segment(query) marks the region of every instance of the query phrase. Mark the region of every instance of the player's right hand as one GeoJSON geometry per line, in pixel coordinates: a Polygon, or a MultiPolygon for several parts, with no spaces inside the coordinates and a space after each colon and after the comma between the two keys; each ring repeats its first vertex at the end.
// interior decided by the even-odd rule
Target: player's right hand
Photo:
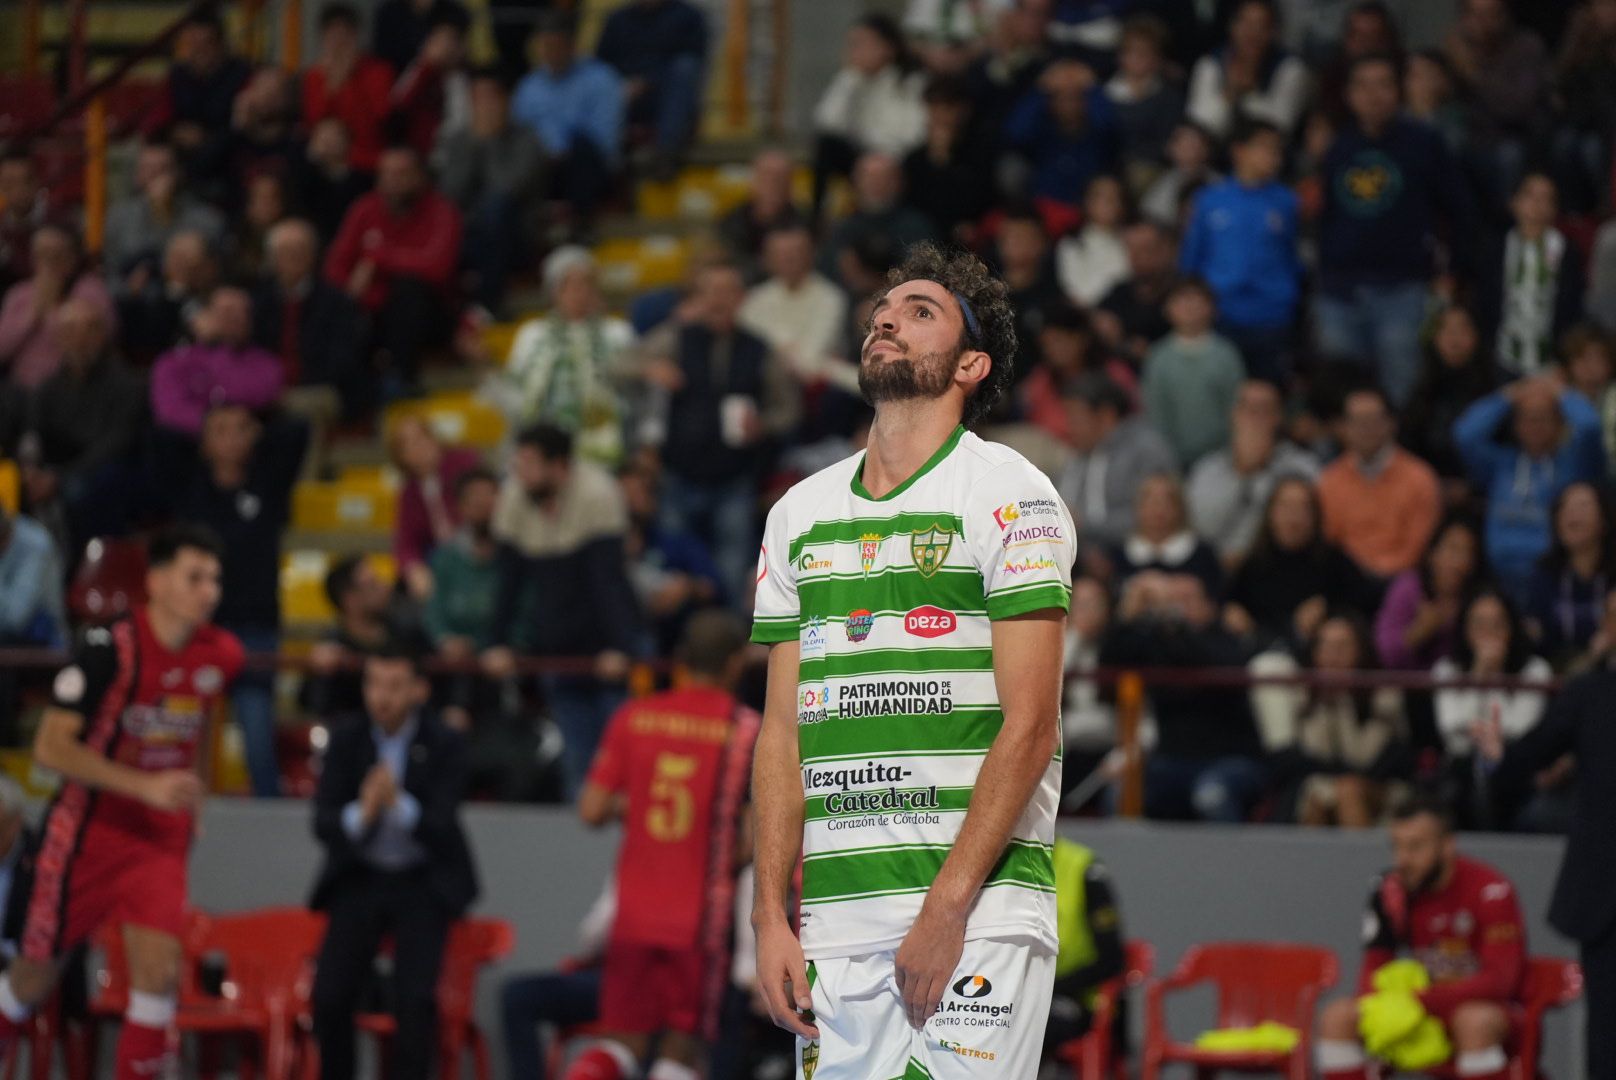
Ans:
{"type": "Polygon", "coordinates": [[[192,808],[199,804],[204,794],[203,782],[194,771],[182,769],[171,769],[149,774],[145,779],[140,792],[141,801],[156,809],[166,811],[178,811],[192,808]]]}
{"type": "Polygon", "coordinates": [[[774,1024],[805,1039],[818,1039],[819,1033],[811,1021],[812,1002],[804,957],[800,942],[784,919],[757,928],[758,987],[774,1024]]]}

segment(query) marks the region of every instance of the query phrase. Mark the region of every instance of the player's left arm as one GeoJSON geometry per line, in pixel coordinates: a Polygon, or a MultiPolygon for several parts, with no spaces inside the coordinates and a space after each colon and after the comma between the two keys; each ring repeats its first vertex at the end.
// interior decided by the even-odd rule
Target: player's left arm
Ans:
{"type": "Polygon", "coordinates": [[[611,717],[579,796],[577,811],[581,820],[590,827],[599,827],[623,817],[626,810],[626,757],[628,750],[624,733],[629,706],[624,706],[611,717]]]}
{"type": "Polygon", "coordinates": [[[1501,879],[1482,887],[1475,914],[1477,920],[1471,942],[1480,966],[1476,973],[1465,978],[1436,983],[1420,994],[1421,1001],[1431,1013],[1445,1018],[1459,1005],[1469,1001],[1505,1003],[1515,1000],[1526,966],[1526,942],[1524,924],[1515,888],[1508,881],[1501,879]]]}

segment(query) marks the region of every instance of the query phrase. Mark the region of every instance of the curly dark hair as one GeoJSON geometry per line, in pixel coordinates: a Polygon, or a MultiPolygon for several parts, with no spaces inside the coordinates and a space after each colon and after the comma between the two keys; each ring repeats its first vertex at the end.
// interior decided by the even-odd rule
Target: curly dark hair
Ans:
{"type": "Polygon", "coordinates": [[[946,249],[929,241],[910,245],[901,263],[887,273],[886,283],[888,290],[910,280],[931,280],[954,294],[965,297],[975,315],[980,333],[973,333],[968,326],[962,329],[959,349],[978,348],[990,357],[990,371],[966,402],[962,422],[969,428],[990,414],[1011,383],[1017,347],[1016,320],[1005,283],[993,275],[980,259],[964,249],[946,249]]]}

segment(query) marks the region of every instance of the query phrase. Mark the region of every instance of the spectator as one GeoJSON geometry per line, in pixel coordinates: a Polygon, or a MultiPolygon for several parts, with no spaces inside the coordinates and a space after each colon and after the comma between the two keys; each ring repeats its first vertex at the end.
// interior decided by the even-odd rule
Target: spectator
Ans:
{"type": "Polygon", "coordinates": [[[926,117],[924,142],[907,153],[903,160],[904,184],[909,205],[929,217],[937,234],[967,244],[976,236],[976,222],[989,210],[994,194],[992,172],[983,164],[991,158],[993,150],[977,133],[968,86],[960,77],[938,77],[927,83],[922,97],[926,117]]]}
{"type": "Polygon", "coordinates": [[[1237,126],[1231,138],[1232,178],[1202,190],[1196,197],[1180,255],[1180,269],[1206,279],[1217,300],[1219,332],[1236,344],[1251,375],[1285,385],[1290,371],[1290,338],[1299,303],[1302,269],[1298,255],[1299,200],[1278,178],[1285,149],[1279,131],[1267,123],[1252,120],[1237,126]]]}
{"type": "Polygon", "coordinates": [[[1322,352],[1374,365],[1391,400],[1400,407],[1408,400],[1419,365],[1418,332],[1425,311],[1429,281],[1437,270],[1438,224],[1454,242],[1449,264],[1460,273],[1470,270],[1467,245],[1474,226],[1465,184],[1439,135],[1425,125],[1398,116],[1399,86],[1395,61],[1382,55],[1361,56],[1351,67],[1347,92],[1354,123],[1336,136],[1320,163],[1323,198],[1319,237],[1319,292],[1315,304],[1319,347],[1322,352]]]}
{"type": "Polygon", "coordinates": [[[372,50],[375,56],[389,65],[392,70],[402,72],[420,55],[424,44],[435,27],[443,25],[446,20],[459,18],[464,26],[467,17],[465,8],[455,0],[384,0],[376,7],[372,28],[372,50]]]}
{"type": "Polygon", "coordinates": [[[137,362],[148,363],[163,351],[194,340],[193,325],[196,317],[204,308],[220,277],[219,262],[205,235],[196,230],[184,230],[174,234],[163,248],[160,272],[146,281],[141,291],[120,296],[117,301],[120,341],[126,356],[137,362]]]}
{"type": "MultiPolygon", "coordinates": [[[[1115,707],[1102,692],[1101,684],[1090,678],[1077,677],[1066,680],[1061,715],[1063,756],[1062,791],[1063,797],[1084,782],[1096,769],[1102,768],[1117,742],[1115,707]]],[[[1074,577],[1067,627],[1064,668],[1069,675],[1087,675],[1100,666],[1100,652],[1111,624],[1113,600],[1105,585],[1094,577],[1074,577]]]]}
{"type": "Polygon", "coordinates": [[[240,405],[250,409],[264,409],[278,402],[284,382],[279,358],[252,343],[252,302],[246,290],[236,286],[215,287],[205,308],[193,321],[196,343],[171,350],[158,359],[152,370],[151,393],[152,416],[159,427],[193,439],[199,436],[208,410],[222,404],[240,405]]]}
{"type": "Polygon", "coordinates": [[[922,100],[922,76],[914,71],[897,24],[882,14],[863,16],[846,33],[842,65],[821,96],[813,111],[814,147],[812,213],[818,219],[831,178],[852,173],[859,158],[874,152],[898,160],[925,141],[926,116],[922,100]]]}
{"type": "Polygon", "coordinates": [[[316,717],[341,716],[364,708],[361,664],[365,656],[395,648],[412,652],[424,652],[427,644],[413,618],[413,611],[404,603],[395,602],[393,586],[382,577],[373,561],[362,555],[348,555],[337,560],[328,570],[324,582],[325,595],[336,613],[335,623],[309,650],[309,670],[300,693],[305,712],[316,717]]]}
{"type": "Polygon", "coordinates": [[[861,235],[878,234],[886,237],[899,255],[910,245],[936,236],[932,223],[924,214],[903,202],[903,175],[900,163],[896,158],[881,152],[870,152],[860,157],[852,170],[853,211],[833,226],[821,252],[819,268],[828,278],[837,271],[844,251],[861,235]]]}
{"type": "MultiPolygon", "coordinates": [[[[1376,54],[1401,57],[1403,52],[1397,23],[1384,0],[1354,0],[1342,16],[1339,46],[1319,70],[1317,100],[1319,110],[1331,125],[1338,127],[1348,122],[1350,117],[1345,98],[1351,63],[1359,57],[1376,54]]],[[[1412,73],[1415,58],[1408,56],[1406,70],[1412,73]]],[[[1410,94],[1410,107],[1414,97],[1410,94]]]]}
{"type": "Polygon", "coordinates": [[[1595,324],[1586,322],[1573,327],[1561,340],[1562,365],[1568,386],[1578,392],[1599,411],[1604,446],[1607,462],[1607,475],[1616,475],[1616,341],[1595,324]]]}
{"type": "MultiPolygon", "coordinates": [[[[452,492],[459,527],[450,539],[434,546],[428,563],[432,586],[423,608],[423,628],[440,658],[457,664],[471,661],[494,644],[494,623],[499,577],[493,519],[500,487],[497,475],[478,464],[456,475],[452,492]]],[[[443,717],[449,727],[465,733],[487,703],[486,684],[471,675],[451,675],[443,717]]]]}
{"type": "Polygon", "coordinates": [[[1349,391],[1343,402],[1339,430],[1344,452],[1321,473],[1319,483],[1326,538],[1339,545],[1367,575],[1383,581],[1414,566],[1430,538],[1442,510],[1437,476],[1427,464],[1395,444],[1396,426],[1386,394],[1370,386],[1349,391]]]}
{"type": "Polygon", "coordinates": [[[1182,488],[1175,476],[1163,473],[1147,477],[1137,488],[1133,531],[1115,553],[1117,578],[1122,583],[1139,574],[1156,571],[1169,575],[1190,575],[1199,581],[1206,595],[1214,601],[1222,594],[1223,572],[1214,551],[1188,528],[1182,488]]]}
{"type": "Polygon", "coordinates": [[[1174,128],[1166,144],[1168,168],[1151,182],[1140,199],[1140,209],[1146,219],[1166,229],[1176,231],[1181,225],[1186,197],[1201,187],[1218,181],[1221,177],[1211,166],[1214,145],[1208,133],[1192,121],[1182,119],[1174,128]]]}
{"type": "Polygon", "coordinates": [[[1472,404],[1454,424],[1454,441],[1474,480],[1486,495],[1486,548],[1488,560],[1501,585],[1514,598],[1523,600],[1536,562],[1549,548],[1552,530],[1550,507],[1564,487],[1578,481],[1598,482],[1604,479],[1604,457],[1598,414],[1580,395],[1547,377],[1516,382],[1472,404]],[[1499,442],[1499,427],[1508,418],[1514,445],[1499,442]]]}
{"type": "Polygon", "coordinates": [[[549,161],[551,193],[566,199],[578,221],[587,227],[601,198],[608,190],[622,150],[626,101],[624,84],[610,66],[596,59],[576,57],[575,28],[570,14],[554,9],[542,13],[535,28],[533,50],[538,64],[518,83],[511,105],[512,116],[535,132],[549,161]]]}
{"type": "Polygon", "coordinates": [[[232,234],[228,247],[233,257],[230,264],[230,276],[240,279],[255,279],[262,273],[269,230],[289,216],[289,195],[285,178],[276,171],[263,171],[244,179],[245,197],[243,210],[234,218],[232,234]]]}
{"type": "Polygon", "coordinates": [[[1145,417],[1133,414],[1127,393],[1102,372],[1087,372],[1063,388],[1070,438],[1075,454],[1059,476],[1057,487],[1071,512],[1083,541],[1104,547],[1121,544],[1134,530],[1134,494],[1148,476],[1175,470],[1173,451],[1145,417]]]}
{"type": "MultiPolygon", "coordinates": [[[[213,617],[216,625],[235,634],[249,653],[274,655],[280,647],[280,573],[283,537],[291,520],[291,495],[307,445],[308,429],[295,421],[262,422],[243,405],[227,403],[210,408],[203,423],[196,462],[190,475],[176,478],[175,514],[179,519],[209,526],[223,542],[221,599],[213,617]]],[[[233,684],[231,697],[234,719],[242,734],[252,794],[261,798],[280,795],[280,773],[277,761],[273,670],[245,670],[233,684]]]]}
{"type": "Polygon", "coordinates": [[[226,233],[224,221],[218,212],[185,190],[174,148],[161,142],[147,142],[139,149],[135,165],[132,194],[112,204],[107,212],[102,247],[102,266],[117,297],[140,295],[159,274],[159,259],[172,237],[183,231],[198,231],[215,250],[222,242],[226,233]]]}
{"type": "Polygon", "coordinates": [[[1003,125],[1004,142],[1027,163],[1029,170],[1025,193],[1034,198],[1073,207],[1095,177],[1115,166],[1117,134],[1113,109],[1090,69],[1076,61],[1060,60],[1046,68],[1035,85],[1012,108],[1003,125]]]}
{"type": "Polygon", "coordinates": [[[1546,115],[1550,85],[1550,67],[1544,44],[1533,31],[1516,25],[1505,0],[1462,0],[1458,17],[1444,45],[1449,60],[1475,104],[1483,136],[1526,138],[1546,115]]]}
{"type": "Polygon", "coordinates": [[[27,426],[19,456],[23,495],[29,513],[47,527],[74,552],[90,537],[119,534],[134,507],[135,469],[129,462],[147,424],[147,395],[144,381],[116,358],[111,347],[111,328],[104,310],[86,301],[70,298],[55,314],[52,328],[62,356],[61,367],[38,387],[31,398],[27,426]]]}
{"type": "MultiPolygon", "coordinates": [[[[293,75],[280,67],[268,66],[254,71],[241,91],[237,94],[232,108],[229,157],[230,176],[235,183],[248,176],[272,171],[290,179],[300,165],[305,149],[293,75]]],[[[226,194],[233,203],[237,193],[233,190],[226,194]]],[[[346,168],[345,148],[341,160],[346,168]]]]}
{"type": "Polygon", "coordinates": [[[1059,306],[1071,306],[1056,277],[1049,239],[1040,216],[1034,208],[1024,204],[1009,208],[1000,219],[996,246],[998,270],[1008,289],[1010,303],[1016,315],[1016,329],[1019,351],[1012,377],[1018,384],[1041,366],[1040,335],[1047,313],[1059,306]]]}
{"type": "Polygon", "coordinates": [[[612,467],[624,456],[625,404],[617,381],[625,376],[629,351],[635,340],[632,328],[622,319],[606,314],[594,258],[584,247],[568,246],[553,250],[544,263],[544,286],[551,305],[550,314],[524,322],[516,333],[497,393],[516,427],[543,422],[571,434],[578,456],[612,467]]]}
{"type": "MultiPolygon", "coordinates": [[[[1152,689],[1149,697],[1159,737],[1145,765],[1145,809],[1148,817],[1239,823],[1262,793],[1267,782],[1259,738],[1243,689],[1180,688],[1163,686],[1152,689]]],[[[1239,642],[1219,624],[1216,609],[1200,580],[1192,574],[1167,575],[1149,571],[1135,576],[1125,586],[1115,622],[1101,651],[1101,662],[1107,666],[1230,667],[1243,665],[1245,657],[1239,642]]]]}
{"type": "Polygon", "coordinates": [[[110,296],[99,278],[86,265],[78,236],[67,226],[45,223],[34,230],[31,239],[31,276],[7,289],[0,310],[0,365],[9,381],[23,388],[33,389],[57,370],[61,361],[60,349],[50,329],[55,312],[69,299],[79,299],[101,308],[109,326],[116,327],[116,316],[110,296]]]}
{"type": "Polygon", "coordinates": [[[1138,381],[1126,363],[1110,355],[1098,339],[1090,320],[1083,310],[1063,299],[1038,313],[1040,326],[1036,343],[1036,366],[1022,376],[1018,390],[1023,418],[1068,446],[1074,441],[1066,395],[1067,389],[1088,371],[1102,374],[1122,390],[1125,408],[1133,408],[1137,404],[1138,381]]]}
{"type": "Polygon", "coordinates": [[[535,202],[542,193],[544,151],[532,130],[511,121],[509,91],[499,74],[487,69],[472,76],[470,87],[470,125],[440,137],[437,158],[442,191],[458,206],[466,226],[460,258],[476,275],[475,299],[497,317],[503,309],[508,276],[524,267],[533,246],[535,202]]]}
{"type": "Polygon", "coordinates": [[[782,150],[764,149],[752,161],[748,198],[719,219],[717,232],[728,252],[746,267],[749,281],[757,276],[766,238],[774,228],[807,223],[807,219],[793,199],[794,161],[782,150]]]}
{"type": "Polygon", "coordinates": [[[841,329],[847,321],[847,300],[842,290],[815,269],[813,235],[804,222],[776,227],[766,235],[762,259],[769,278],[749,290],[738,314],[741,326],[764,341],[805,385],[829,380],[848,393],[857,393],[857,366],[841,358],[841,329]]]}
{"type": "Polygon", "coordinates": [[[658,656],[671,655],[691,614],[720,601],[725,593],[719,570],[705,544],[691,533],[672,531],[662,527],[655,469],[631,463],[618,476],[629,518],[625,549],[629,559],[628,572],[640,607],[647,617],[650,642],[658,656]]]}
{"type": "Polygon", "coordinates": [[[453,204],[433,188],[418,155],[406,146],[388,149],[380,159],[375,190],[354,203],[325,257],[325,277],[365,307],[372,315],[374,343],[385,378],[395,381],[394,392],[414,387],[423,351],[447,344],[455,325],[454,277],[461,245],[462,221],[453,204]]]}
{"type": "Polygon", "coordinates": [[[1607,186],[1611,144],[1609,117],[1616,114],[1616,17],[1616,9],[1603,2],[1583,5],[1574,12],[1563,39],[1555,71],[1555,98],[1560,110],[1552,142],[1557,176],[1563,178],[1568,207],[1574,214],[1595,211],[1607,186]]]}
{"type": "Polygon", "coordinates": [[[1167,144],[1184,110],[1183,87],[1170,78],[1165,52],[1168,36],[1166,24],[1151,14],[1132,17],[1122,27],[1116,74],[1103,87],[1115,113],[1119,135],[1120,160],[1130,182],[1138,191],[1137,178],[1155,175],[1164,159],[1167,144]]]}
{"type": "Polygon", "coordinates": [[[562,762],[565,797],[570,800],[580,789],[609,716],[627,698],[623,683],[638,636],[638,613],[625,569],[624,539],[628,523],[622,495],[611,475],[594,463],[573,458],[570,437],[560,429],[537,424],[520,433],[495,513],[494,531],[499,543],[499,580],[492,636],[495,644],[481,655],[483,670],[491,678],[508,679],[515,673],[515,647],[538,657],[594,657],[590,674],[546,674],[539,680],[563,740],[562,762]]]}
{"type": "Polygon", "coordinates": [[[1467,143],[1470,125],[1470,113],[1464,102],[1459,99],[1457,80],[1441,50],[1431,49],[1414,53],[1407,58],[1403,78],[1404,112],[1407,117],[1424,124],[1437,131],[1452,153],[1462,153],[1467,143]]]}
{"type": "Polygon", "coordinates": [[[1200,57],[1192,69],[1186,110],[1188,117],[1219,138],[1229,133],[1242,118],[1266,121],[1287,137],[1295,132],[1307,102],[1310,80],[1306,66],[1297,58],[1284,53],[1278,46],[1279,16],[1273,0],[1237,0],[1229,17],[1227,45],[1220,51],[1200,57]]]}
{"type": "MultiPolygon", "coordinates": [[[[1105,864],[1088,847],[1061,836],[1055,842],[1052,854],[1057,903],[1057,932],[1060,944],[1056,956],[1050,1018],[1043,1035],[1043,1056],[1046,1063],[1062,1057],[1062,1049],[1093,1031],[1097,995],[1100,988],[1123,976],[1126,965],[1123,927],[1117,889],[1105,864]]],[[[1126,1008],[1120,1008],[1111,1016],[1113,1045],[1120,1051],[1127,1043],[1120,1038],[1126,1031],[1126,1008]]]]}
{"type": "Polygon", "coordinates": [[[469,29],[469,15],[456,4],[432,13],[429,31],[417,54],[400,71],[392,88],[387,133],[413,147],[424,160],[430,159],[443,139],[467,131],[470,125],[470,80],[466,70],[466,35],[469,29]]]}
{"type": "Polygon", "coordinates": [[[309,905],[328,914],[328,923],[316,965],[311,1004],[323,1078],[345,1080],[355,1075],[354,1020],[384,935],[393,940],[390,1005],[396,1022],[394,1071],[405,1080],[423,1080],[434,1073],[438,976],[450,928],[475,898],[479,888],[471,854],[459,820],[466,770],[462,740],[424,708],[429,690],[413,656],[388,651],[365,659],[363,715],[346,720],[333,730],[316,794],[314,828],[326,854],[309,905]]]}
{"type": "Polygon", "coordinates": [[[1565,674],[1568,679],[1611,667],[1616,661],[1616,590],[1607,590],[1600,624],[1584,651],[1566,665],[1565,674]]]}
{"type": "Polygon", "coordinates": [[[1078,232],[1061,240],[1056,247],[1055,257],[1058,280],[1069,298],[1086,307],[1095,305],[1129,275],[1129,263],[1121,235],[1129,215],[1125,192],[1120,180],[1108,173],[1090,179],[1084,190],[1083,201],[1084,223],[1078,232]]]}
{"type": "MultiPolygon", "coordinates": [[[[1308,503],[1317,511],[1317,502],[1310,485],[1319,472],[1318,462],[1309,453],[1280,438],[1284,405],[1274,384],[1255,378],[1240,383],[1230,415],[1230,435],[1227,445],[1201,458],[1189,473],[1186,488],[1190,519],[1196,533],[1214,546],[1225,565],[1234,565],[1244,558],[1273,511],[1269,498],[1284,477],[1300,478],[1308,489],[1308,503]]],[[[1318,515],[1315,511],[1309,544],[1320,542],[1318,515]]]]}
{"type": "Polygon", "coordinates": [[[1016,0],[993,16],[992,28],[982,43],[983,50],[964,72],[981,130],[999,133],[1012,110],[1037,84],[1051,57],[1051,44],[1047,33],[1050,23],[1051,6],[1038,0],[1016,0]]]}
{"type": "MultiPolygon", "coordinates": [[[[65,573],[63,561],[49,532],[28,516],[9,513],[0,505],[0,646],[56,649],[66,647],[70,641],[62,586],[65,573]]],[[[0,702],[7,710],[14,704],[8,692],[0,702]]],[[[12,689],[1,682],[0,689],[12,689]]]]}
{"type": "Polygon", "coordinates": [[[305,156],[296,170],[297,203],[316,226],[323,241],[328,242],[335,237],[351,206],[369,190],[370,175],[351,166],[351,137],[344,123],[336,117],[326,117],[311,128],[305,156]]]}
{"type": "MultiPolygon", "coordinates": [[[[327,399],[333,392],[340,397],[342,413],[352,418],[361,414],[369,403],[364,347],[367,331],[364,310],[344,291],[318,275],[319,238],[312,223],[301,219],[286,219],[270,229],[266,246],[268,272],[254,292],[254,339],[259,346],[276,353],[280,359],[287,405],[315,420],[321,429],[335,417],[336,410],[327,399]]],[[[316,436],[310,442],[317,447],[324,441],[316,436]]]]}
{"type": "Polygon", "coordinates": [[[1469,406],[1493,390],[1497,381],[1494,366],[1483,346],[1473,312],[1460,305],[1446,305],[1434,316],[1422,350],[1422,365],[1408,404],[1402,412],[1400,439],[1405,448],[1431,465],[1447,488],[1446,502],[1451,505],[1467,494],[1466,469],[1453,440],[1453,425],[1469,406]]]}
{"type": "Polygon", "coordinates": [[[429,565],[435,548],[453,538],[459,527],[457,489],[460,477],[481,466],[479,455],[469,448],[444,447],[424,417],[404,415],[393,424],[390,441],[391,458],[403,478],[394,525],[393,548],[394,562],[410,596],[423,603],[436,589],[429,565]]]}
{"type": "MultiPolygon", "coordinates": [[[[1369,599],[1362,575],[1338,547],[1323,538],[1319,499],[1307,476],[1289,475],[1277,478],[1267,499],[1260,531],[1251,550],[1232,574],[1223,609],[1223,622],[1231,632],[1265,650],[1278,650],[1302,654],[1329,614],[1362,613],[1369,599]]],[[[1372,665],[1373,651],[1363,653],[1362,663],[1372,665]]]]}
{"type": "Polygon", "coordinates": [[[144,122],[147,132],[163,131],[182,156],[191,179],[207,191],[223,194],[228,172],[232,113],[237,95],[247,83],[252,70],[245,61],[230,54],[223,24],[216,11],[206,9],[185,19],[174,41],[174,60],[164,81],[162,96],[144,122]]]}
{"type": "MultiPolygon", "coordinates": [[[[1401,693],[1394,689],[1356,690],[1266,683],[1251,689],[1252,706],[1270,753],[1270,763],[1284,784],[1286,816],[1302,825],[1365,828],[1374,825],[1407,789],[1404,779],[1411,773],[1413,764],[1401,693]]],[[[1306,639],[1307,668],[1315,673],[1352,675],[1372,670],[1375,659],[1368,629],[1356,616],[1337,614],[1326,617],[1306,639]]],[[[1256,657],[1251,670],[1260,675],[1294,675],[1300,668],[1285,652],[1256,657]]]]}
{"type": "Polygon", "coordinates": [[[615,69],[623,81],[629,123],[649,125],[654,130],[655,162],[652,174],[670,180],[686,147],[697,131],[704,86],[704,69],[709,33],[703,13],[686,0],[634,0],[613,10],[605,22],[596,48],[598,58],[615,69]]]}
{"type": "Polygon", "coordinates": [[[1228,442],[1231,411],[1245,373],[1238,353],[1228,341],[1212,331],[1215,303],[1210,288],[1199,279],[1187,278],[1175,285],[1167,297],[1167,313],[1173,332],[1153,346],[1146,358],[1142,383],[1143,408],[1154,426],[1169,440],[1179,461],[1186,467],[1228,442]]]}
{"type": "Polygon", "coordinates": [[[767,342],[738,326],[739,310],[745,296],[743,279],[735,265],[719,263],[701,271],[692,303],[696,318],[683,325],[675,325],[645,342],[646,377],[668,392],[666,434],[662,447],[665,476],[663,515],[667,528],[695,534],[709,546],[719,567],[726,590],[733,597],[746,596],[756,558],[756,490],[766,446],[791,430],[797,419],[798,401],[783,363],[770,352],[767,342]]]}
{"type": "Polygon", "coordinates": [[[1526,595],[1525,611],[1541,654],[1560,668],[1584,652],[1603,624],[1608,597],[1616,588],[1616,521],[1607,498],[1591,483],[1578,481],[1565,487],[1555,499],[1551,514],[1553,529],[1551,544],[1535,568],[1526,595]]]}
{"type": "Polygon", "coordinates": [[[1584,288],[1579,258],[1566,236],[1555,227],[1558,210],[1555,184],[1546,174],[1528,173],[1517,186],[1510,206],[1515,224],[1485,270],[1480,286],[1484,290],[1483,315],[1490,336],[1496,337],[1495,353],[1501,367],[1512,377],[1535,374],[1554,362],[1554,347],[1564,333],[1581,318],[1584,288]]]}
{"type": "Polygon", "coordinates": [[[1175,234],[1172,229],[1152,221],[1141,221],[1128,226],[1121,232],[1128,265],[1128,276],[1112,288],[1093,312],[1096,327],[1103,342],[1138,367],[1142,364],[1151,344],[1167,335],[1172,330],[1165,314],[1167,296],[1176,279],[1174,257],[1175,234]]]}
{"type": "Polygon", "coordinates": [[[1449,515],[1436,530],[1417,568],[1406,570],[1392,580],[1377,615],[1375,629],[1377,651],[1382,664],[1389,669],[1424,670],[1452,654],[1457,641],[1460,607],[1488,576],[1479,532],[1465,517],[1449,515]]]}
{"type": "Polygon", "coordinates": [[[15,148],[0,152],[0,289],[6,289],[31,275],[31,240],[33,232],[49,219],[49,198],[31,154],[25,149],[15,148]]]}
{"type": "MultiPolygon", "coordinates": [[[[1537,725],[1547,707],[1548,696],[1544,689],[1511,689],[1441,688],[1435,694],[1436,721],[1445,751],[1448,780],[1455,793],[1454,804],[1463,808],[1460,819],[1472,827],[1493,828],[1508,822],[1497,820],[1476,754],[1473,730],[1478,724],[1500,734],[1505,742],[1514,742],[1537,725]]],[[[1536,655],[1514,604],[1497,591],[1483,590],[1470,597],[1460,614],[1460,631],[1451,657],[1440,659],[1432,669],[1433,677],[1443,683],[1466,677],[1483,679],[1516,677],[1528,683],[1550,683],[1554,674],[1549,662],[1536,655]]],[[[1550,790],[1560,784],[1543,785],[1550,790]]]]}
{"type": "Polygon", "coordinates": [[[357,9],[342,0],[332,0],[321,8],[319,16],[319,52],[315,64],[304,72],[302,86],[302,110],[304,125],[311,131],[325,119],[340,120],[350,139],[348,165],[365,173],[377,169],[385,143],[385,127],[390,105],[395,70],[385,61],[361,51],[360,17],[357,9]]]}

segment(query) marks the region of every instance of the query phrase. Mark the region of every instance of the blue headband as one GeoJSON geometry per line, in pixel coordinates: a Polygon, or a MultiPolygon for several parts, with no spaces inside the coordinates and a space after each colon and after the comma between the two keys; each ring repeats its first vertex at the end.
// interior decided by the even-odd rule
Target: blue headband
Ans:
{"type": "Polygon", "coordinates": [[[979,323],[972,307],[964,295],[957,292],[951,292],[960,307],[963,320],[968,331],[973,339],[979,343],[983,340],[979,323]]]}

